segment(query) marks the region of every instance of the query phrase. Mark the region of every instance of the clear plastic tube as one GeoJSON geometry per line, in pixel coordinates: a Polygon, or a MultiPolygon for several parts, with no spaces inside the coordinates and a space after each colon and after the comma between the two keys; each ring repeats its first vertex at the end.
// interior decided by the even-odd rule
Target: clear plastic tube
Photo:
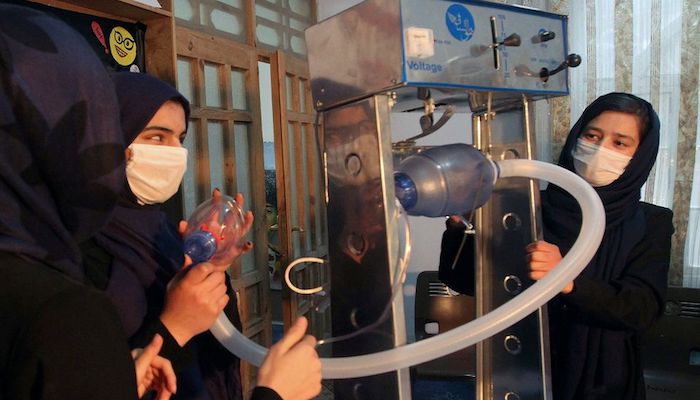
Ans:
{"type": "MultiPolygon", "coordinates": [[[[535,311],[558,293],[583,270],[597,250],[604,232],[605,222],[604,209],[597,194],[590,185],[572,172],[551,164],[532,160],[507,160],[495,162],[499,178],[514,177],[525,177],[545,180],[563,188],[578,201],[582,211],[583,220],[579,236],[571,249],[555,269],[512,300],[483,316],[448,332],[414,343],[388,350],[366,355],[322,359],[324,379],[339,379],[373,375],[403,368],[438,358],[474,344],[499,332],[535,311]]],[[[256,365],[260,365],[264,359],[267,349],[251,341],[235,329],[228,319],[222,314],[210,330],[225,347],[238,356],[256,365]]]]}

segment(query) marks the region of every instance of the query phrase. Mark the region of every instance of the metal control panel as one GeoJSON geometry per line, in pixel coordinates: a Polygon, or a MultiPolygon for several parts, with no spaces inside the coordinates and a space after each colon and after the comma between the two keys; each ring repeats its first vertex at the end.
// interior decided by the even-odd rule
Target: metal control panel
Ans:
{"type": "MultiPolygon", "coordinates": [[[[401,88],[420,87],[433,87],[435,100],[455,103],[468,98],[468,92],[495,92],[497,99],[519,99],[524,92],[532,99],[568,95],[568,66],[577,62],[567,57],[567,17],[534,9],[474,0],[449,1],[443,0],[368,0],[309,28],[306,33],[313,93],[316,109],[323,110],[338,104],[391,90],[397,93],[399,99],[414,97],[414,92],[401,88]],[[343,90],[335,90],[338,84],[343,90]]],[[[415,104],[398,101],[409,110],[415,104]]]]}
{"type": "Polygon", "coordinates": [[[555,75],[544,81],[539,74],[542,68],[554,69],[566,58],[566,17],[529,9],[501,6],[492,3],[441,1],[432,2],[430,14],[425,12],[426,2],[422,0],[402,0],[401,5],[402,24],[404,33],[403,52],[403,71],[406,84],[452,87],[494,91],[501,90],[516,92],[563,94],[568,92],[566,74],[555,75]]]}

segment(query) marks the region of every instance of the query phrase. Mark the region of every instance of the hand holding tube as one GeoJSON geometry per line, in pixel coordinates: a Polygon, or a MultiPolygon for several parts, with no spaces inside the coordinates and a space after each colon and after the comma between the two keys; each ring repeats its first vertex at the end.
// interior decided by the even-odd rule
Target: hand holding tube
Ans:
{"type": "MultiPolygon", "coordinates": [[[[542,240],[530,244],[526,248],[530,272],[529,277],[534,280],[539,280],[543,278],[561,262],[562,258],[559,248],[555,245],[542,240]]],[[[574,287],[574,281],[568,283],[561,292],[564,294],[568,294],[572,292],[574,287]]]]}
{"type": "Polygon", "coordinates": [[[308,323],[305,317],[300,317],[294,324],[287,333],[279,342],[272,346],[260,368],[257,382],[258,386],[264,386],[273,389],[285,400],[304,400],[312,398],[321,392],[321,362],[315,349],[316,339],[312,336],[305,334],[308,323]]]}
{"type": "Polygon", "coordinates": [[[229,299],[226,293],[225,274],[210,263],[202,263],[195,268],[187,267],[192,262],[188,260],[182,270],[178,272],[168,285],[164,309],[160,316],[162,322],[179,345],[183,346],[194,336],[207,330],[212,326],[217,317],[223,310],[229,299]]]}

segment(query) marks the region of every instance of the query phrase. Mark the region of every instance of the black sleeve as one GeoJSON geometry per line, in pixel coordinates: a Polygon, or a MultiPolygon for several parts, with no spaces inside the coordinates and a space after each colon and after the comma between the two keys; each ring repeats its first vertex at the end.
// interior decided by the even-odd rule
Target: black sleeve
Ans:
{"type": "Polygon", "coordinates": [[[475,279],[475,239],[473,234],[467,232],[464,224],[455,222],[448,218],[446,224],[446,229],[442,237],[439,265],[439,276],[440,280],[453,290],[463,294],[474,295],[475,279]]]}
{"type": "Polygon", "coordinates": [[[13,351],[10,363],[7,398],[47,400],[97,398],[110,400],[137,399],[134,365],[125,336],[122,332],[119,319],[109,300],[96,291],[77,285],[72,288],[61,292],[41,304],[33,318],[27,324],[13,351]]]}
{"type": "MultiPolygon", "coordinates": [[[[207,331],[196,336],[184,346],[180,345],[170,333],[167,328],[154,313],[149,312],[144,323],[137,334],[132,337],[131,342],[132,347],[144,347],[153,337],[157,333],[163,337],[163,345],[160,355],[170,360],[176,372],[186,369],[195,362],[193,343],[196,342],[198,347],[204,347],[198,351],[205,351],[209,353],[207,358],[216,364],[220,369],[238,360],[236,356],[221,347],[216,339],[207,331]]],[[[243,331],[237,306],[237,296],[231,285],[228,273],[225,281],[229,298],[229,304],[223,309],[230,320],[238,330],[243,331]]]]}
{"type": "Polygon", "coordinates": [[[159,318],[152,318],[144,321],[144,325],[140,328],[139,332],[130,339],[130,344],[132,348],[143,348],[152,340],[155,334],[159,334],[163,339],[163,344],[159,355],[169,360],[172,364],[174,371],[178,372],[188,368],[194,361],[193,351],[190,345],[181,346],[170,333],[166,327],[159,318]]]}
{"type": "Polygon", "coordinates": [[[653,324],[663,310],[666,295],[667,277],[670,261],[671,239],[674,230],[672,222],[672,212],[666,208],[654,207],[647,214],[647,223],[645,236],[639,244],[635,246],[628,258],[624,276],[607,283],[584,277],[575,278],[574,291],[568,295],[562,295],[562,299],[579,310],[588,321],[607,329],[619,329],[637,331],[643,331],[653,324]]]}
{"type": "Polygon", "coordinates": [[[265,387],[257,386],[253,391],[251,398],[251,400],[283,400],[273,389],[265,387]]]}
{"type": "MultiPolygon", "coordinates": [[[[129,340],[130,348],[142,348],[149,344],[155,334],[159,334],[163,339],[163,345],[159,355],[171,361],[176,372],[186,369],[195,359],[188,345],[181,347],[160,320],[159,315],[164,300],[161,292],[155,288],[152,293],[146,295],[161,297],[156,301],[149,300],[149,310],[140,328],[129,340]]],[[[108,285],[113,257],[97,244],[94,239],[90,239],[80,244],[87,281],[91,286],[104,291],[108,285]]]]}

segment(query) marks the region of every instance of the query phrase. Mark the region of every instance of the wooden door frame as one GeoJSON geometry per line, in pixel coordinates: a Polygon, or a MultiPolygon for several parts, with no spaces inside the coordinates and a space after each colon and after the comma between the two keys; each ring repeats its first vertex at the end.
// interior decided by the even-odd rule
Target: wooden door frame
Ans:
{"type": "MultiPolygon", "coordinates": [[[[252,193],[246,194],[245,208],[253,211],[256,217],[251,233],[254,244],[253,250],[256,269],[243,274],[238,261],[231,270],[232,285],[238,296],[238,306],[243,324],[243,332],[246,336],[256,339],[261,345],[269,346],[272,342],[269,282],[267,267],[267,235],[264,218],[258,216],[265,216],[265,198],[262,132],[259,89],[258,84],[259,80],[257,63],[258,55],[255,48],[224,38],[178,26],[176,30],[176,50],[178,56],[198,61],[197,69],[193,70],[194,80],[193,84],[194,90],[191,117],[197,119],[199,126],[198,149],[208,149],[206,120],[215,120],[226,121],[227,129],[232,132],[236,123],[249,123],[248,138],[252,193]],[[204,98],[204,77],[198,72],[203,69],[204,60],[231,68],[238,68],[246,71],[245,87],[248,107],[246,111],[232,109],[230,74],[220,68],[219,75],[220,86],[224,88],[227,95],[223,100],[221,110],[201,106],[204,98]],[[247,291],[256,290],[256,296],[247,291]]],[[[208,160],[206,155],[198,154],[196,188],[198,200],[210,197],[207,183],[210,182],[208,160]]],[[[241,377],[245,393],[249,393],[255,385],[256,369],[247,363],[241,362],[241,377]]],[[[231,162],[229,174],[235,173],[235,166],[231,162]]],[[[227,160],[231,155],[225,155],[227,160]]]]}
{"type": "MultiPolygon", "coordinates": [[[[307,252],[304,256],[325,257],[327,250],[324,234],[327,227],[323,226],[320,233],[316,231],[317,218],[322,225],[326,223],[322,217],[325,207],[318,207],[322,214],[317,216],[316,207],[319,201],[324,206],[324,193],[320,168],[323,162],[322,155],[314,156],[313,161],[307,161],[305,170],[303,161],[298,154],[291,154],[288,144],[292,139],[294,150],[306,149],[308,160],[310,151],[317,152],[314,127],[317,123],[311,97],[309,79],[308,63],[290,54],[278,50],[270,56],[275,135],[276,147],[276,165],[284,167],[278,169],[277,183],[278,205],[278,222],[282,265],[289,265],[294,249],[294,235],[299,233],[302,251],[306,252],[308,247],[312,249],[311,253],[307,252]],[[290,96],[295,106],[291,110],[287,102],[287,78],[289,74],[293,77],[290,96]],[[291,178],[286,167],[294,162],[296,192],[292,192],[291,178]],[[296,217],[298,226],[290,226],[291,218],[289,207],[296,206],[296,217]],[[299,80],[304,82],[304,103],[302,109],[299,80]],[[308,193],[302,189],[306,178],[308,193]],[[313,203],[305,204],[307,194],[313,203]],[[290,122],[294,132],[289,132],[290,122]],[[321,183],[321,191],[315,188],[321,183]],[[294,202],[288,196],[295,196],[294,202]],[[307,221],[309,230],[305,231],[307,221]]],[[[299,315],[309,315],[312,333],[322,337],[328,319],[322,316],[312,315],[314,305],[311,297],[297,295],[283,284],[282,291],[283,322],[286,330],[299,315]]],[[[314,286],[320,281],[325,282],[330,278],[326,270],[321,268],[320,272],[303,271],[298,274],[314,281],[314,286]]]]}

